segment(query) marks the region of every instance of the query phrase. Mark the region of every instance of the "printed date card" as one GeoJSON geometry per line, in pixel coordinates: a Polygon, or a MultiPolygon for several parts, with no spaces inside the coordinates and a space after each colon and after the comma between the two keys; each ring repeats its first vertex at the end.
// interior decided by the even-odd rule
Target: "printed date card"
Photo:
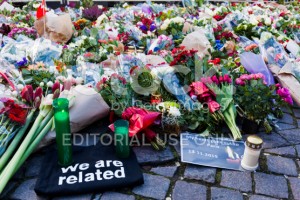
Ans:
{"type": "Polygon", "coordinates": [[[187,163],[206,166],[222,168],[227,169],[239,170],[243,171],[241,164],[241,159],[242,159],[245,147],[243,141],[235,141],[229,138],[220,137],[220,138],[207,137],[203,137],[199,135],[195,134],[185,133],[181,133],[181,161],[187,163]]]}

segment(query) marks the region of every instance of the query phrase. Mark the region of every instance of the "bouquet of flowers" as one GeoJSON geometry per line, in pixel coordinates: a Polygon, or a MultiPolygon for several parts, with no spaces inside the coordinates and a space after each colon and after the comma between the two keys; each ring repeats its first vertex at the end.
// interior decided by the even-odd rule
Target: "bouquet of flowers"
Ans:
{"type": "Polygon", "coordinates": [[[221,106],[221,110],[223,117],[224,115],[224,120],[228,127],[230,129],[234,139],[237,140],[243,139],[242,138],[239,128],[237,126],[235,121],[236,117],[236,111],[233,96],[234,93],[232,80],[229,75],[226,74],[222,76],[215,76],[217,75],[207,78],[203,78],[203,82],[213,91],[216,96],[216,100],[221,106]]]}
{"type": "Polygon", "coordinates": [[[288,90],[289,89],[283,88],[279,85],[273,85],[269,86],[267,85],[263,74],[260,73],[256,74],[244,74],[237,78],[235,82],[236,84],[236,92],[235,99],[237,103],[241,109],[243,116],[249,120],[256,122],[258,124],[263,123],[267,133],[271,132],[272,128],[267,121],[267,117],[272,114],[278,117],[282,116],[281,107],[289,104],[293,104],[293,102],[288,90]]]}

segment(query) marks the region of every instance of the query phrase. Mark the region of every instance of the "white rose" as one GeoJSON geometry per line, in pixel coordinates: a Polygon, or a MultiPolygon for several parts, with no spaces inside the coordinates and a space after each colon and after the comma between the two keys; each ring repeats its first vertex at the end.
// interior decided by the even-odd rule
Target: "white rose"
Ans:
{"type": "Polygon", "coordinates": [[[250,16],[249,22],[253,25],[257,25],[259,23],[254,16],[250,16]]]}
{"type": "Polygon", "coordinates": [[[266,17],[265,20],[265,24],[267,25],[271,25],[271,19],[268,17],[266,17]]]}
{"type": "Polygon", "coordinates": [[[39,86],[42,87],[44,86],[44,82],[40,82],[39,86]]]}
{"type": "Polygon", "coordinates": [[[34,3],[33,6],[33,8],[37,8],[41,5],[38,3],[34,3]]]}

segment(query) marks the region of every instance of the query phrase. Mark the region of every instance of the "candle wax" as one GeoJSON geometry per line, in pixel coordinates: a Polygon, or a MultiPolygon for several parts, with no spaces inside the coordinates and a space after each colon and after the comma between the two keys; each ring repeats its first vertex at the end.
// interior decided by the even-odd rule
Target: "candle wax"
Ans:
{"type": "Polygon", "coordinates": [[[67,165],[71,164],[72,160],[72,146],[70,128],[69,117],[69,113],[64,111],[62,111],[54,114],[55,120],[56,140],[58,148],[58,156],[59,164],[63,165],[67,165]]]}

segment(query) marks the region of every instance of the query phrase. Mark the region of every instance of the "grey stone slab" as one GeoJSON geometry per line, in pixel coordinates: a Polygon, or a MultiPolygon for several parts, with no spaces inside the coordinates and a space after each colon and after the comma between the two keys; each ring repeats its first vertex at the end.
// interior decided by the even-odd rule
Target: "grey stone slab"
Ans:
{"type": "Polygon", "coordinates": [[[194,165],[188,165],[185,170],[184,174],[184,178],[189,179],[199,180],[204,181],[209,183],[213,183],[215,182],[216,168],[203,167],[194,165]]]}
{"type": "Polygon", "coordinates": [[[280,123],[293,124],[294,124],[294,120],[293,116],[287,113],[284,113],[283,118],[279,120],[280,123]]]}
{"type": "Polygon", "coordinates": [[[227,170],[223,170],[222,172],[221,185],[222,186],[231,188],[245,192],[252,192],[252,182],[251,173],[249,172],[231,171],[227,170]]]}
{"type": "Polygon", "coordinates": [[[275,173],[292,176],[298,176],[297,168],[295,163],[292,159],[288,158],[285,158],[277,156],[272,156],[270,155],[265,157],[267,157],[267,162],[268,170],[275,173]]]}
{"type": "Polygon", "coordinates": [[[151,171],[152,172],[157,174],[160,175],[168,177],[173,177],[175,173],[176,172],[178,167],[176,166],[167,166],[165,167],[160,167],[152,168],[151,171]]]}
{"type": "Polygon", "coordinates": [[[116,192],[106,192],[101,196],[100,200],[135,200],[135,197],[133,195],[129,195],[116,192]]]}
{"type": "Polygon", "coordinates": [[[255,189],[255,193],[260,194],[271,196],[277,198],[288,198],[288,191],[287,180],[282,176],[271,175],[257,172],[258,173],[254,173],[255,189]]]}
{"type": "Polygon", "coordinates": [[[84,194],[82,195],[72,195],[68,196],[56,197],[51,200],[91,200],[92,196],[92,194],[84,194]]]}
{"type": "Polygon", "coordinates": [[[211,187],[211,200],[239,200],[243,200],[243,197],[241,193],[237,191],[232,190],[224,188],[211,187]]]}
{"type": "Polygon", "coordinates": [[[299,159],[300,157],[300,145],[296,145],[295,147],[296,147],[297,152],[299,159]]]}
{"type": "Polygon", "coordinates": [[[298,178],[292,177],[287,178],[289,179],[291,190],[292,188],[292,193],[295,200],[296,200],[300,199],[300,179],[298,178]]]}
{"type": "Polygon", "coordinates": [[[287,130],[279,131],[279,134],[286,139],[289,143],[294,144],[299,144],[300,142],[300,129],[294,129],[290,130],[287,130]]]}
{"type": "Polygon", "coordinates": [[[170,185],[170,180],[161,176],[159,176],[147,174],[144,173],[144,184],[136,187],[132,190],[132,192],[138,195],[140,195],[144,197],[147,197],[157,199],[165,199],[166,195],[170,185]]]}
{"type": "MultiPolygon", "coordinates": [[[[290,145],[290,143],[286,141],[283,137],[278,134],[273,132],[272,134],[260,133],[257,134],[258,136],[262,138],[264,143],[263,144],[263,149],[266,149],[279,147],[286,146],[290,145]]],[[[246,138],[250,135],[244,135],[243,137],[245,141],[246,139],[246,138]]]]}
{"type": "Polygon", "coordinates": [[[38,197],[34,191],[35,183],[36,183],[36,179],[32,179],[25,181],[19,185],[15,191],[8,197],[12,199],[25,200],[37,200],[42,198],[38,197]]]}
{"type": "Polygon", "coordinates": [[[171,161],[173,161],[175,158],[169,146],[165,149],[162,151],[157,151],[152,148],[153,147],[147,146],[145,147],[134,147],[133,149],[137,157],[138,162],[141,164],[158,164],[165,163],[171,161]]]}
{"type": "Polygon", "coordinates": [[[253,195],[248,199],[251,200],[278,200],[275,198],[273,198],[260,195],[253,195]]]}
{"type": "Polygon", "coordinates": [[[194,183],[188,183],[184,181],[180,181],[180,180],[175,183],[175,186],[172,193],[172,200],[206,200],[206,195],[207,197],[206,190],[207,190],[206,186],[194,183]]]}
{"type": "Polygon", "coordinates": [[[281,123],[276,124],[280,127],[275,129],[278,131],[285,130],[286,130],[298,128],[293,124],[289,124],[281,123]]]}
{"type": "Polygon", "coordinates": [[[44,157],[39,155],[39,156],[34,157],[29,160],[26,165],[26,169],[25,174],[26,177],[35,177],[39,175],[41,167],[44,157]]]}
{"type": "Polygon", "coordinates": [[[282,147],[270,149],[265,149],[264,152],[269,153],[275,154],[287,157],[296,157],[296,153],[295,149],[291,146],[287,146],[289,147],[282,147]]]}
{"type": "Polygon", "coordinates": [[[298,118],[300,118],[300,110],[298,109],[293,109],[295,117],[298,118]]]}

